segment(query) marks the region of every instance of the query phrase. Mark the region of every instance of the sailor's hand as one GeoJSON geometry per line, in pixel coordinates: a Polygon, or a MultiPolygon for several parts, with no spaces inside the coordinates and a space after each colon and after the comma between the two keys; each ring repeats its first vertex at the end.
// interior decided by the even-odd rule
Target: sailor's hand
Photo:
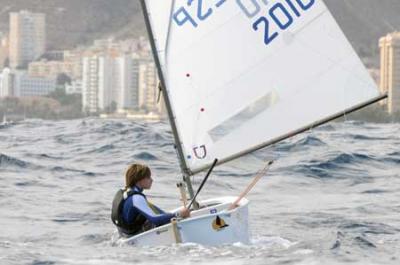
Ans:
{"type": "Polygon", "coordinates": [[[179,216],[182,218],[186,218],[190,217],[190,209],[186,208],[183,208],[183,209],[179,211],[179,216]]]}

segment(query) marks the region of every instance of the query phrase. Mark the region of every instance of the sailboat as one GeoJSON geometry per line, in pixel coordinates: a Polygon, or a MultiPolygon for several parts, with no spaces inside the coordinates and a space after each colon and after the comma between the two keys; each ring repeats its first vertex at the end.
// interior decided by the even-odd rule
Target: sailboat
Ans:
{"type": "MultiPolygon", "coordinates": [[[[386,98],[379,90],[328,9],[323,0],[217,0],[213,1],[191,0],[140,0],[161,84],[182,172],[190,198],[195,197],[190,177],[208,169],[217,161],[217,166],[263,148],[267,147],[386,98]]],[[[231,207],[237,197],[221,197],[198,202],[189,219],[179,220],[123,240],[138,245],[160,245],[190,242],[209,245],[230,244],[236,242],[248,243],[250,239],[248,223],[248,200],[244,197],[235,207],[231,207]]]]}
{"type": "Polygon", "coordinates": [[[8,120],[6,114],[3,115],[3,120],[1,124],[0,122],[0,128],[5,128],[13,124],[13,122],[8,120]]]}

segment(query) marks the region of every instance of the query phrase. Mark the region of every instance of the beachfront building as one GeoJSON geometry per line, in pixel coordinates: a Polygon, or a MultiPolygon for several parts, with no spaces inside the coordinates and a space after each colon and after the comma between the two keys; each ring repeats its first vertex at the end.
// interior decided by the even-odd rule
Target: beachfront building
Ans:
{"type": "Polygon", "coordinates": [[[157,69],[154,62],[149,59],[144,59],[140,61],[139,72],[139,83],[138,87],[139,99],[139,108],[147,112],[153,112],[158,113],[163,112],[162,108],[163,104],[158,104],[162,101],[160,97],[160,102],[158,102],[159,94],[160,93],[158,84],[159,82],[157,73],[157,69]]]}
{"type": "Polygon", "coordinates": [[[139,110],[139,94],[138,90],[139,76],[140,60],[137,56],[130,54],[110,54],[106,55],[95,55],[83,58],[83,75],[82,90],[83,110],[90,113],[105,112],[111,112],[115,111],[122,113],[139,110]]]}
{"type": "Polygon", "coordinates": [[[14,87],[14,75],[9,68],[5,68],[1,71],[0,76],[0,98],[9,97],[15,96],[14,87]]]}
{"type": "Polygon", "coordinates": [[[5,66],[6,68],[6,63],[8,59],[8,52],[9,54],[8,47],[8,39],[4,34],[0,32],[0,72],[5,66]]]}
{"type": "Polygon", "coordinates": [[[14,78],[14,96],[19,97],[43,96],[45,96],[52,92],[56,90],[56,79],[52,78],[33,77],[28,75],[27,71],[15,71],[14,78]]]}
{"type": "Polygon", "coordinates": [[[381,63],[380,84],[380,89],[382,93],[388,93],[388,99],[384,102],[387,106],[388,112],[391,114],[396,113],[400,111],[400,32],[395,32],[381,38],[379,42],[380,50],[381,63]]]}
{"type": "Polygon", "coordinates": [[[116,58],[118,71],[115,82],[119,84],[118,90],[116,93],[117,112],[122,113],[139,110],[139,96],[138,92],[139,72],[139,67],[140,61],[137,55],[130,55],[126,54],[116,58]]]}
{"type": "Polygon", "coordinates": [[[28,68],[28,72],[30,76],[40,77],[53,78],[57,78],[58,75],[63,74],[67,75],[70,79],[77,79],[81,77],[81,69],[80,62],[72,61],[54,61],[40,60],[42,61],[37,61],[29,63],[28,68]]]}
{"type": "Polygon", "coordinates": [[[104,55],[94,55],[92,56],[88,56],[83,58],[82,90],[82,103],[83,111],[87,113],[97,113],[106,109],[106,108],[111,106],[112,98],[112,87],[113,65],[113,61],[111,57],[104,55]]]}
{"type": "Polygon", "coordinates": [[[45,14],[39,13],[33,13],[25,10],[23,11],[10,13],[9,51],[10,67],[14,69],[17,68],[26,68],[29,63],[37,59],[46,52],[46,21],[45,14]]]}

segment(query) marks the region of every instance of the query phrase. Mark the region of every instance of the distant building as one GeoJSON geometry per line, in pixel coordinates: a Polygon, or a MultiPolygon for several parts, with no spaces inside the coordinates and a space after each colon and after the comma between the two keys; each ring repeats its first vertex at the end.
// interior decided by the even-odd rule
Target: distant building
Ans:
{"type": "Polygon", "coordinates": [[[21,11],[19,12],[14,12],[10,13],[10,22],[9,45],[10,67],[14,69],[17,68],[26,68],[29,62],[31,62],[37,59],[46,52],[46,21],[45,14],[39,13],[34,13],[27,11],[21,11]]]}
{"type": "Polygon", "coordinates": [[[26,71],[16,71],[14,78],[14,92],[15,96],[19,97],[42,96],[46,96],[51,92],[55,91],[56,87],[56,79],[37,77],[30,77],[26,71]]]}
{"type": "Polygon", "coordinates": [[[8,38],[0,32],[0,70],[6,67],[6,62],[9,56],[7,55],[9,54],[8,47],[8,38]]]}
{"type": "Polygon", "coordinates": [[[90,113],[95,113],[106,110],[106,108],[111,107],[112,99],[112,94],[113,68],[113,61],[112,57],[100,55],[102,56],[94,55],[96,56],[84,57],[83,60],[82,89],[82,103],[83,111],[90,113]]]}
{"type": "Polygon", "coordinates": [[[109,54],[107,55],[95,55],[88,57],[84,57],[83,62],[82,103],[84,112],[94,113],[108,111],[115,111],[122,113],[133,111],[138,111],[140,107],[139,100],[139,94],[138,90],[139,78],[140,61],[138,57],[130,54],[109,54]]]}
{"type": "Polygon", "coordinates": [[[139,70],[139,85],[138,89],[139,95],[139,108],[144,110],[147,112],[162,112],[161,106],[163,105],[158,103],[158,98],[159,94],[157,69],[154,62],[149,59],[144,59],[146,60],[141,60],[139,70]]]}
{"type": "Polygon", "coordinates": [[[164,105],[158,103],[159,90],[158,85],[157,69],[151,58],[148,42],[143,38],[138,40],[131,40],[115,42],[113,39],[96,40],[93,46],[83,52],[82,75],[82,99],[83,111],[91,113],[106,112],[112,112],[116,111],[120,114],[127,114],[133,112],[152,112],[158,114],[165,111],[164,105]]]}
{"type": "Polygon", "coordinates": [[[4,68],[1,73],[0,76],[0,98],[16,96],[15,90],[14,87],[14,75],[9,68],[4,68]]]}
{"type": "Polygon", "coordinates": [[[62,50],[53,50],[51,51],[46,51],[41,57],[46,60],[51,61],[63,61],[64,59],[64,51],[62,50]]]}
{"type": "Polygon", "coordinates": [[[117,112],[124,112],[134,110],[136,111],[139,110],[139,96],[138,92],[139,72],[139,58],[136,56],[127,55],[123,55],[117,58],[116,57],[118,71],[118,75],[116,77],[116,83],[118,83],[118,91],[116,91],[117,112]]]}
{"type": "Polygon", "coordinates": [[[84,50],[82,50],[78,48],[79,49],[73,50],[68,50],[64,51],[63,58],[64,62],[68,62],[74,65],[74,75],[70,77],[74,79],[82,79],[83,68],[83,64],[84,50]]]}
{"type": "Polygon", "coordinates": [[[38,77],[53,78],[57,78],[57,76],[61,74],[65,74],[72,79],[77,79],[81,77],[81,63],[74,61],[54,61],[40,60],[42,61],[37,61],[29,63],[28,67],[28,71],[30,76],[38,77]]]}
{"type": "Polygon", "coordinates": [[[66,84],[65,89],[66,94],[82,94],[82,81],[80,80],[74,80],[70,83],[72,84],[66,84]]]}
{"type": "Polygon", "coordinates": [[[388,93],[388,98],[386,102],[389,114],[392,114],[400,111],[400,32],[395,32],[381,38],[379,42],[381,58],[381,71],[380,90],[384,93],[388,93]]]}

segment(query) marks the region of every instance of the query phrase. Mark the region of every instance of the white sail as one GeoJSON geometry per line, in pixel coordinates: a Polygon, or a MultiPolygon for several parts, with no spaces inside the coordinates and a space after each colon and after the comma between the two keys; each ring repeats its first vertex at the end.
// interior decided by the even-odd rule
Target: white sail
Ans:
{"type": "Polygon", "coordinates": [[[267,145],[347,111],[380,97],[378,89],[322,0],[143,0],[146,6],[146,12],[162,74],[176,131],[182,150],[182,155],[191,174],[208,167],[215,158],[224,161],[267,145]]]}

